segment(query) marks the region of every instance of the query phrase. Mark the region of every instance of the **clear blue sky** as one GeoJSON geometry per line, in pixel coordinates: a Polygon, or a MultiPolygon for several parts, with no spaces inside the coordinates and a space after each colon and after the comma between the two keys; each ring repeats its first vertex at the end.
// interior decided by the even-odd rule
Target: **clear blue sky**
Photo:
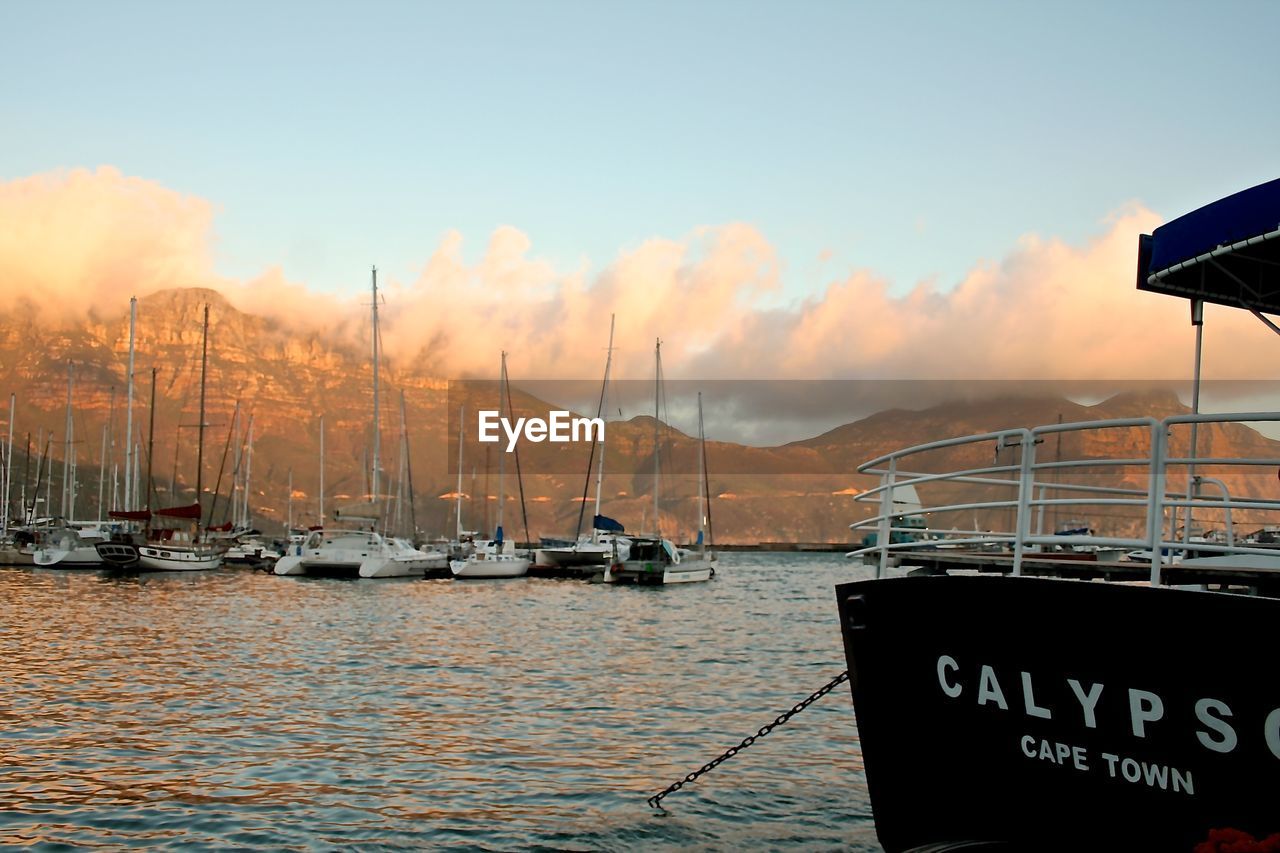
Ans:
{"type": "Polygon", "coordinates": [[[461,230],[474,259],[497,224],[512,224],[531,236],[535,252],[563,269],[586,263],[595,271],[650,236],[680,237],[697,225],[744,221],[757,226],[782,255],[789,299],[800,298],[857,265],[876,269],[901,290],[928,276],[949,287],[977,260],[999,258],[1027,231],[1078,239],[1097,230],[1100,217],[1128,200],[1140,200],[1166,217],[1280,174],[1280,118],[1272,91],[1280,73],[1280,3],[930,3],[582,2],[540,3],[264,3],[10,2],[0,5],[0,178],[10,179],[60,167],[110,165],[217,204],[218,271],[244,277],[278,262],[289,276],[324,289],[365,288],[370,262],[403,279],[412,277],[448,228],[461,230]]]}

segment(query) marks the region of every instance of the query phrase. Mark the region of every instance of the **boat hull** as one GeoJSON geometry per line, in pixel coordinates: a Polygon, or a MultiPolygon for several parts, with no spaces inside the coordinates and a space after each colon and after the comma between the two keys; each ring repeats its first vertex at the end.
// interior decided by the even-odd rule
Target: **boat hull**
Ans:
{"type": "Polygon", "coordinates": [[[58,548],[42,548],[34,552],[32,556],[34,565],[40,567],[48,567],[68,569],[99,569],[103,567],[103,561],[94,546],[86,545],[70,549],[58,548]]]}
{"type": "Polygon", "coordinates": [[[374,578],[423,577],[428,570],[442,568],[444,556],[400,559],[391,557],[375,557],[358,560],[325,560],[296,555],[290,555],[278,559],[273,570],[275,574],[282,575],[346,578],[374,578]]]}
{"type": "Polygon", "coordinates": [[[968,575],[894,578],[841,585],[837,595],[866,777],[880,842],[890,851],[973,840],[1012,844],[1018,849],[1192,849],[1215,828],[1232,827],[1262,838],[1280,828],[1280,688],[1271,663],[1248,650],[1271,648],[1280,602],[1248,596],[1092,582],[968,575]]]}
{"type": "Polygon", "coordinates": [[[567,568],[597,566],[603,567],[610,559],[612,552],[612,548],[601,546],[591,545],[580,547],[546,548],[536,550],[534,561],[535,565],[562,568],[567,568]]]}
{"type": "Polygon", "coordinates": [[[454,577],[458,579],[483,579],[516,578],[525,576],[528,572],[531,562],[528,558],[497,558],[490,557],[483,559],[452,560],[450,566],[454,577]]]}
{"type": "Polygon", "coordinates": [[[198,549],[170,548],[161,546],[141,545],[138,549],[138,567],[154,571],[193,571],[217,569],[223,564],[223,551],[213,549],[198,549]]]}
{"type": "Polygon", "coordinates": [[[613,565],[606,579],[614,583],[633,583],[641,585],[666,585],[709,581],[714,575],[714,570],[709,561],[701,560],[689,560],[676,564],[664,564],[652,561],[636,560],[628,560],[613,565]]]}
{"type": "Polygon", "coordinates": [[[138,546],[132,542],[112,541],[95,543],[95,549],[101,558],[104,568],[127,569],[136,569],[139,565],[140,555],[138,546]]]}

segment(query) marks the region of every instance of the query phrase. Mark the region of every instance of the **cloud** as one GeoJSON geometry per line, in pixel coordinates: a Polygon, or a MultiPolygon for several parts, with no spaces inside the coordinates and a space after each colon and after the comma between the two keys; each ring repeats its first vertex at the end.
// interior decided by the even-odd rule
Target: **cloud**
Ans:
{"type": "Polygon", "coordinates": [[[0,184],[0,306],[11,309],[24,302],[39,311],[66,317],[90,310],[117,313],[130,294],[142,296],[159,289],[178,286],[216,286],[210,249],[214,210],[208,201],[178,193],[149,180],[125,176],[110,166],[93,171],[78,169],[42,174],[0,184]]]}
{"type": "MultiPolygon", "coordinates": [[[[919,377],[923,378],[1060,379],[1183,378],[1191,373],[1193,338],[1186,301],[1138,291],[1135,284],[1137,234],[1148,233],[1161,222],[1153,212],[1135,204],[1099,223],[1100,234],[1079,245],[1028,234],[999,262],[979,262],[949,291],[926,281],[902,296],[892,294],[888,283],[869,270],[856,270],[791,311],[757,312],[725,336],[713,355],[690,367],[689,375],[832,378],[919,377]]],[[[1205,375],[1223,378],[1253,378],[1269,376],[1269,367],[1256,357],[1261,348],[1276,346],[1271,332],[1245,312],[1207,306],[1205,375]]]]}
{"type": "MultiPolygon", "coordinates": [[[[978,261],[959,282],[922,282],[902,294],[871,269],[853,269],[801,303],[780,307],[783,261],[763,233],[745,222],[703,227],[680,237],[652,237],[620,252],[604,269],[558,269],[538,256],[528,235],[512,226],[495,229],[480,259],[468,265],[463,256],[463,234],[448,232],[427,256],[414,280],[386,280],[382,335],[393,365],[448,377],[495,375],[500,347],[511,352],[511,372],[518,377],[596,377],[601,371],[611,315],[617,315],[615,376],[637,378],[651,375],[654,339],[661,336],[667,375],[702,378],[1062,378],[1185,377],[1190,371],[1192,338],[1185,301],[1139,292],[1133,283],[1137,235],[1160,224],[1156,214],[1134,204],[1099,221],[1095,236],[1075,246],[1049,236],[1027,235],[999,260],[978,261]]],[[[318,295],[272,266],[249,280],[232,280],[215,273],[214,208],[211,202],[105,167],[61,171],[0,183],[0,311],[31,303],[39,311],[68,318],[89,311],[108,316],[121,314],[129,297],[172,287],[215,287],[242,310],[267,315],[287,325],[333,330],[349,339],[368,334],[364,293],[344,298],[318,295]]],[[[1243,378],[1267,375],[1267,365],[1254,353],[1273,344],[1272,334],[1247,313],[1209,307],[1206,331],[1206,375],[1243,378]]]]}

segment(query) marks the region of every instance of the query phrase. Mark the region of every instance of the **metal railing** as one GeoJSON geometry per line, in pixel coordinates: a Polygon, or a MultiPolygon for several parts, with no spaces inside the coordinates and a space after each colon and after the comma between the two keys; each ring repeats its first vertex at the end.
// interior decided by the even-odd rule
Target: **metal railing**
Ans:
{"type": "MultiPolygon", "coordinates": [[[[997,431],[927,443],[885,454],[858,467],[860,473],[880,476],[880,484],[857,495],[854,501],[876,505],[876,515],[849,526],[855,531],[874,531],[874,540],[846,556],[874,558],[879,578],[894,558],[906,552],[960,546],[1011,553],[1013,575],[1021,574],[1025,556],[1055,549],[1141,551],[1150,564],[1150,584],[1159,586],[1165,561],[1180,553],[1280,555],[1280,550],[1243,541],[1235,529],[1242,512],[1260,518],[1270,512],[1280,519],[1280,500],[1257,496],[1233,497],[1226,481],[1258,466],[1280,468],[1280,458],[1198,457],[1193,445],[1183,457],[1171,454],[1171,433],[1188,425],[1280,422],[1280,411],[1226,414],[1177,415],[1160,420],[1150,417],[1067,423],[997,431]],[[1038,459],[1047,437],[1122,429],[1126,456],[1038,459]],[[1128,527],[1141,535],[1098,535],[1091,524],[1087,533],[1045,533],[1046,513],[1081,509],[1133,511],[1128,527]],[[994,463],[944,471],[910,470],[923,456],[940,451],[964,451],[995,442],[994,463]],[[955,493],[951,502],[902,508],[900,496],[907,486],[955,493]],[[1221,540],[1192,539],[1193,520],[1220,515],[1225,533],[1221,540]],[[1078,475],[1085,469],[1119,469],[1118,483],[1063,482],[1064,476],[1078,475]],[[938,527],[920,521],[963,512],[975,512],[973,529],[952,525],[938,527]],[[1010,515],[1010,530],[980,530],[977,511],[1010,515]],[[1001,464],[1001,452],[1013,449],[1016,461],[1001,464]],[[1221,476],[1206,476],[1197,469],[1225,469],[1221,476]],[[1184,490],[1170,490],[1174,477],[1186,483],[1184,490]],[[1202,486],[1212,486],[1218,495],[1202,494],[1202,486]],[[1139,437],[1139,447],[1126,453],[1139,437]]],[[[1117,531],[1124,526],[1111,520],[1102,522],[1117,531]]],[[[1266,521],[1254,521],[1262,529],[1266,521]]]]}

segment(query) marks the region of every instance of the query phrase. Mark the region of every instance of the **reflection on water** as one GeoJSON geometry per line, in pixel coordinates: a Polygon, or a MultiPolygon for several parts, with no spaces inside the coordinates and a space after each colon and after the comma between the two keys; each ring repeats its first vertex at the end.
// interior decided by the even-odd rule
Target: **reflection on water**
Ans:
{"type": "Polygon", "coordinates": [[[840,556],[727,554],[715,582],[680,588],[618,588],[565,581],[348,581],[281,577],[242,571],[127,576],[0,568],[0,844],[106,846],[176,842],[212,846],[455,846],[605,850],[645,847],[830,846],[876,849],[851,707],[844,687],[727,764],[667,800],[669,814],[654,814],[644,800],[761,726],[844,668],[832,586],[856,573],[840,556]]]}

